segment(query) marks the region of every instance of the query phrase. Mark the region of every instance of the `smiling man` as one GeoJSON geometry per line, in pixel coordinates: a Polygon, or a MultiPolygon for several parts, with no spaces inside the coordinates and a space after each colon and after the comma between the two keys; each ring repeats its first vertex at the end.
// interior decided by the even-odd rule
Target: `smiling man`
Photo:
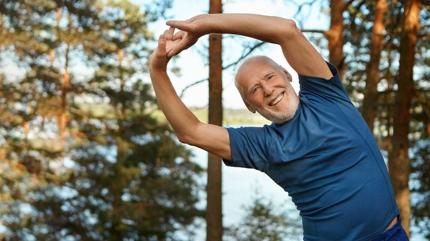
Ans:
{"type": "Polygon", "coordinates": [[[286,70],[269,58],[264,56],[258,56],[246,60],[240,67],[236,75],[236,86],[240,93],[248,109],[253,113],[257,112],[267,119],[272,121],[274,123],[283,123],[292,118],[299,104],[299,99],[291,85],[292,77],[286,70]]]}
{"type": "Polygon", "coordinates": [[[291,196],[302,217],[304,232],[304,240],[314,241],[345,241],[408,240],[398,220],[399,211],[396,205],[386,166],[372,134],[344,90],[335,67],[325,61],[291,20],[281,18],[249,14],[205,14],[183,21],[167,21],[170,29],[160,36],[157,48],[150,59],[150,75],[160,108],[175,131],[180,141],[202,148],[223,158],[225,165],[257,169],[267,174],[291,196]],[[300,91],[298,96],[294,91],[291,84],[291,75],[282,67],[266,56],[259,56],[248,59],[240,67],[236,76],[236,85],[248,109],[252,112],[257,112],[274,123],[260,127],[225,128],[200,122],[178,97],[166,72],[169,59],[195,43],[199,37],[211,33],[224,33],[237,34],[280,45],[287,60],[299,75],[300,91]]]}

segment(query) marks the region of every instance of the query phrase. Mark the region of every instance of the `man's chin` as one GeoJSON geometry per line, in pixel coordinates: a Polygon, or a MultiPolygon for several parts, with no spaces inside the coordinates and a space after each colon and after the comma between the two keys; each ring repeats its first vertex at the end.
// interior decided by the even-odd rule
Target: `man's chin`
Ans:
{"type": "Polygon", "coordinates": [[[285,113],[281,114],[275,114],[262,112],[257,110],[257,112],[261,115],[266,119],[272,122],[273,123],[277,124],[281,124],[287,122],[292,119],[293,115],[289,115],[285,113]]]}
{"type": "Polygon", "coordinates": [[[287,122],[293,118],[291,117],[287,117],[283,118],[275,118],[269,121],[272,121],[272,123],[277,124],[282,124],[287,122]]]}

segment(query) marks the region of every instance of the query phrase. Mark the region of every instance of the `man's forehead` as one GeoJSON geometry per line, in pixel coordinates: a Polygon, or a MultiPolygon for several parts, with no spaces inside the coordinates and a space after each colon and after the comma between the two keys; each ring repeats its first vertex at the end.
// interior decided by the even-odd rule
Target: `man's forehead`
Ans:
{"type": "Polygon", "coordinates": [[[254,67],[256,65],[262,65],[277,66],[277,63],[268,57],[264,56],[255,56],[250,58],[249,58],[242,63],[243,64],[239,67],[239,71],[244,68],[250,67],[254,67]]]}
{"type": "Polygon", "coordinates": [[[262,75],[266,74],[266,73],[262,71],[267,71],[267,69],[275,69],[279,68],[278,64],[271,59],[265,56],[256,56],[246,60],[239,68],[236,75],[236,82],[240,81],[240,79],[247,79],[252,76],[253,77],[263,77],[258,75],[262,75]]]}

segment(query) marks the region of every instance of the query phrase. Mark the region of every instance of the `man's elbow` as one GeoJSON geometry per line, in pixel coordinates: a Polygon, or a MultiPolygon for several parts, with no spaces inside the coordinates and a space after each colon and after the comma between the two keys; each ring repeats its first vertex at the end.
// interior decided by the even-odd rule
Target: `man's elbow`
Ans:
{"type": "Polygon", "coordinates": [[[179,134],[177,133],[176,135],[178,139],[181,143],[186,144],[193,145],[194,142],[192,137],[190,135],[184,134],[179,134]]]}
{"type": "Polygon", "coordinates": [[[197,141],[197,138],[194,132],[195,132],[195,129],[190,129],[185,132],[180,132],[182,133],[177,132],[176,135],[179,141],[184,144],[192,145],[196,145],[197,141]]]}
{"type": "Polygon", "coordinates": [[[282,23],[279,26],[280,30],[278,31],[282,34],[280,34],[280,38],[283,40],[287,40],[292,38],[296,36],[301,32],[297,25],[295,21],[291,19],[283,19],[282,23]]]}
{"type": "Polygon", "coordinates": [[[190,145],[197,146],[201,141],[202,135],[198,133],[203,133],[198,131],[202,130],[201,129],[200,126],[201,128],[200,122],[198,122],[194,124],[190,124],[188,128],[185,130],[180,131],[182,132],[176,132],[176,135],[179,141],[182,143],[190,145]]]}

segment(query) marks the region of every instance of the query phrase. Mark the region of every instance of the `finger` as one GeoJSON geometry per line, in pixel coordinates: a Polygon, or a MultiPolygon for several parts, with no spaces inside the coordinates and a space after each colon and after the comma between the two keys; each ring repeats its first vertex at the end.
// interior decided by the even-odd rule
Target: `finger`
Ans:
{"type": "Polygon", "coordinates": [[[174,56],[178,54],[177,48],[174,48],[170,50],[169,51],[167,54],[167,57],[172,58],[170,57],[174,56]]]}
{"type": "Polygon", "coordinates": [[[164,36],[166,40],[172,40],[173,34],[172,29],[174,32],[174,28],[170,27],[169,29],[164,31],[164,36]]]}
{"type": "Polygon", "coordinates": [[[178,54],[183,50],[183,47],[178,45],[178,46],[175,47],[170,50],[169,51],[167,54],[167,55],[169,58],[178,54]]]}
{"type": "Polygon", "coordinates": [[[158,42],[157,51],[158,55],[163,56],[167,55],[166,54],[166,40],[164,34],[160,35],[158,42]]]}
{"type": "Polygon", "coordinates": [[[170,20],[166,22],[167,25],[174,28],[180,29],[186,31],[190,31],[192,30],[190,24],[188,22],[184,21],[172,20],[170,20]]]}
{"type": "Polygon", "coordinates": [[[179,41],[179,42],[175,47],[170,50],[168,50],[170,51],[166,54],[170,57],[174,56],[178,54],[184,50],[188,48],[186,40],[182,39],[184,40],[179,41]]]}
{"type": "Polygon", "coordinates": [[[171,36],[172,37],[169,33],[168,30],[165,30],[163,33],[164,39],[167,40],[171,40],[171,36]]]}
{"type": "Polygon", "coordinates": [[[172,37],[174,35],[175,29],[174,27],[170,27],[168,30],[168,32],[172,37]]]}
{"type": "Polygon", "coordinates": [[[183,38],[185,34],[185,33],[184,31],[180,31],[176,33],[175,33],[172,38],[173,41],[179,40],[183,38]]]}

